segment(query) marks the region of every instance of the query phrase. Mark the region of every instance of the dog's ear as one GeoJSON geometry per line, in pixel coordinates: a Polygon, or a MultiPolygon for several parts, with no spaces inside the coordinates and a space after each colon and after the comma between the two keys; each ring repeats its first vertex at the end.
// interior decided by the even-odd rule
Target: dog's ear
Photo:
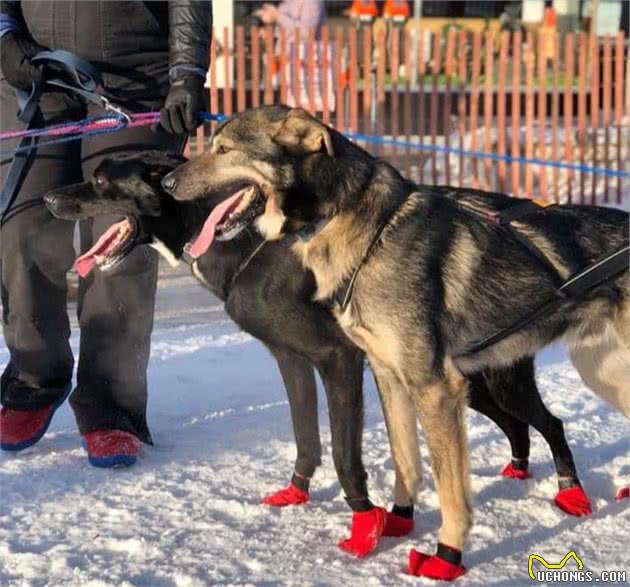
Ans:
{"type": "Polygon", "coordinates": [[[279,128],[273,137],[274,142],[286,148],[290,153],[298,155],[306,155],[324,151],[333,158],[334,154],[331,135],[327,127],[302,109],[297,108],[291,110],[283,121],[279,124],[279,128]]]}

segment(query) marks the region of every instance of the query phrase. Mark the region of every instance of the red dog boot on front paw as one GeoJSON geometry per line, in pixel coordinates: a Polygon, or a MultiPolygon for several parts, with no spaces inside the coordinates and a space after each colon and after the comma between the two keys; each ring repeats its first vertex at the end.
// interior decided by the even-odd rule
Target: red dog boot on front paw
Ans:
{"type": "Polygon", "coordinates": [[[408,571],[411,575],[446,581],[452,581],[465,573],[466,569],[461,564],[461,551],[440,543],[439,542],[436,555],[432,556],[424,553],[419,552],[414,549],[410,550],[408,571]]]}
{"type": "Polygon", "coordinates": [[[528,459],[515,459],[513,458],[509,464],[505,466],[501,473],[502,476],[515,479],[524,480],[531,477],[531,476],[528,470],[528,459]]]}
{"type": "Polygon", "coordinates": [[[141,441],[133,434],[129,432],[120,430],[99,430],[88,433],[84,435],[84,446],[88,454],[88,460],[91,465],[102,468],[108,468],[130,466],[135,463],[140,453],[141,445],[141,441]]]}
{"type": "Polygon", "coordinates": [[[616,495],[616,500],[619,501],[630,498],[630,487],[622,487],[618,492],[616,495]]]}
{"type": "Polygon", "coordinates": [[[265,497],[261,501],[262,504],[274,507],[282,507],[292,505],[299,505],[307,503],[309,500],[309,493],[298,488],[291,482],[287,487],[265,497]]]}
{"type": "Polygon", "coordinates": [[[372,509],[362,512],[354,512],[352,521],[351,534],[350,538],[339,542],[338,546],[343,550],[353,555],[361,558],[366,556],[374,550],[377,544],[379,539],[383,534],[385,523],[385,509],[378,507],[373,507],[372,509]]]}
{"type": "Polygon", "coordinates": [[[392,537],[399,537],[404,536],[412,532],[414,528],[413,510],[414,510],[413,506],[400,506],[394,505],[391,512],[386,512],[385,526],[384,527],[383,536],[392,537]]]}
{"type": "Polygon", "coordinates": [[[590,501],[580,485],[578,484],[560,490],[556,495],[554,502],[557,506],[566,513],[575,516],[583,516],[592,514],[592,509],[590,501]]]}

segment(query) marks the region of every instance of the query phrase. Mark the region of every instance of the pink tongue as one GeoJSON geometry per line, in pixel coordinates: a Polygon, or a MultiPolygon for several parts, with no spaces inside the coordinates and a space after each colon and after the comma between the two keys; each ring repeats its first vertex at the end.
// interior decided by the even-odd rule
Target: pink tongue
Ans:
{"type": "Polygon", "coordinates": [[[96,255],[103,254],[109,250],[114,243],[116,237],[121,229],[130,222],[126,219],[123,221],[113,224],[98,240],[88,251],[75,259],[74,267],[79,275],[84,279],[92,270],[96,264],[96,255]]]}
{"type": "Polygon", "coordinates": [[[195,259],[205,253],[211,245],[214,239],[217,224],[233,209],[237,207],[246,190],[244,188],[215,207],[205,222],[198,237],[193,244],[190,250],[190,255],[195,259]]]}

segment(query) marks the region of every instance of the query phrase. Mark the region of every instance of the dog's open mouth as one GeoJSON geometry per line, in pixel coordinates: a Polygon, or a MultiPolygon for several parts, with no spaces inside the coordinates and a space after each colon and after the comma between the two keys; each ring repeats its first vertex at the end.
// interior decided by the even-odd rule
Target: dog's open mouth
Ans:
{"type": "Polygon", "coordinates": [[[209,215],[189,252],[193,258],[197,258],[205,253],[209,248],[214,240],[229,240],[235,237],[259,215],[263,212],[265,203],[264,198],[255,185],[249,185],[237,191],[215,207],[209,215]]]}
{"type": "Polygon", "coordinates": [[[138,234],[138,222],[132,217],[126,217],[125,219],[112,225],[87,252],[78,257],[75,261],[74,266],[77,272],[81,277],[85,277],[97,266],[103,271],[109,270],[122,261],[133,248],[138,234]]]}

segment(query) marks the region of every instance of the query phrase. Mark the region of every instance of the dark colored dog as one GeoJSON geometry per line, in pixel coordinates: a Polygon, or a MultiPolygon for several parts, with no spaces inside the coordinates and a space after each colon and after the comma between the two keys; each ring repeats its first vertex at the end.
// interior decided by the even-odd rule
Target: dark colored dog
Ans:
{"type": "MultiPolygon", "coordinates": [[[[518,317],[532,315],[542,300],[557,299],[558,279],[565,280],[628,245],[628,215],[620,210],[579,206],[557,206],[538,211],[514,222],[515,234],[486,219],[513,207],[515,201],[507,196],[462,189],[413,185],[385,162],[375,158],[304,112],[280,107],[264,107],[235,116],[217,131],[208,152],[177,169],[164,179],[164,186],[180,200],[204,199],[231,190],[235,184],[248,184],[255,195],[235,198],[230,225],[245,224],[255,215],[257,227],[267,239],[275,239],[306,225],[312,233],[292,243],[292,249],[315,276],[318,301],[329,304],[343,331],[366,353],[378,382],[397,472],[396,504],[412,504],[418,480],[417,417],[425,429],[443,516],[437,556],[412,555],[411,573],[452,579],[463,572],[457,552],[462,550],[471,522],[464,414],[467,393],[465,375],[478,370],[512,365],[562,336],[568,340],[572,360],[587,385],[627,413],[630,405],[630,286],[626,270],[582,293],[559,301],[556,309],[538,316],[499,342],[470,355],[466,351],[502,326],[509,327],[518,317]]],[[[530,407],[519,399],[514,402],[524,411],[530,407]]]]}
{"type": "MultiPolygon", "coordinates": [[[[321,460],[314,367],[320,372],[328,397],[333,441],[333,457],[340,481],[354,511],[371,510],[361,456],[363,353],[347,339],[327,308],[312,301],[316,289],[312,273],[303,269],[288,240],[267,243],[255,232],[240,230],[231,240],[218,240],[193,263],[193,274],[225,303],[227,312],[240,327],[265,343],[277,360],[287,390],[297,447],[297,458],[292,482],[304,491],[308,491],[308,480],[321,460]]],[[[78,270],[86,275],[96,264],[106,270],[114,270],[117,263],[136,246],[143,244],[154,246],[170,261],[181,257],[186,243],[201,232],[192,250],[204,243],[207,216],[217,219],[217,210],[228,218],[219,229],[222,234],[229,234],[243,225],[229,220],[230,202],[220,196],[198,202],[177,202],[160,187],[161,179],[184,160],[157,152],[149,152],[106,159],[89,181],[46,195],[47,206],[59,217],[73,220],[102,214],[125,215],[125,219],[111,227],[93,248],[77,260],[78,270]]],[[[562,423],[546,410],[537,391],[532,359],[525,359],[509,369],[492,369],[470,376],[470,405],[492,419],[506,433],[512,448],[513,461],[503,474],[526,477],[529,451],[528,423],[545,435],[554,454],[561,490],[579,486],[576,469],[563,432],[562,423]]],[[[571,504],[559,499],[558,504],[572,514],[589,513],[588,502],[571,504]]],[[[413,515],[406,502],[396,510],[397,515],[413,515]]],[[[289,500],[292,496],[280,494],[275,501],[289,500]]],[[[390,527],[397,518],[389,516],[390,527]]],[[[237,218],[234,208],[231,219],[237,218]]]]}

